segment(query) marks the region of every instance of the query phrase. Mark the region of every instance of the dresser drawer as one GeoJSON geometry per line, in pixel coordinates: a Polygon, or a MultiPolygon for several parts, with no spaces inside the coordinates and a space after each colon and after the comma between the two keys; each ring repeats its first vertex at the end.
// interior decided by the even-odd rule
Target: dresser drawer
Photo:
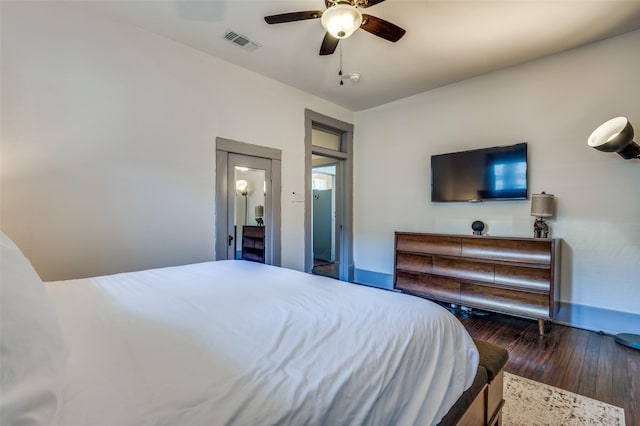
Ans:
{"type": "Polygon", "coordinates": [[[490,282],[494,282],[494,265],[490,263],[475,262],[471,260],[439,257],[435,257],[433,260],[433,274],[437,275],[463,279],[490,282]]]}
{"type": "Polygon", "coordinates": [[[265,228],[263,227],[251,226],[244,226],[243,229],[243,236],[250,237],[259,238],[263,238],[265,235],[265,228]]]}
{"type": "Polygon", "coordinates": [[[550,318],[550,302],[548,294],[526,292],[517,290],[512,290],[481,285],[462,283],[461,285],[460,304],[479,308],[502,312],[511,313],[538,318],[550,318]]]}
{"type": "Polygon", "coordinates": [[[463,257],[467,257],[516,262],[530,263],[551,265],[551,243],[547,240],[509,240],[493,239],[471,238],[466,238],[462,240],[462,247],[461,252],[463,257]]]}
{"type": "Polygon", "coordinates": [[[264,249],[264,240],[262,239],[255,239],[244,237],[243,238],[243,247],[245,248],[249,248],[264,249]]]}
{"type": "Polygon", "coordinates": [[[548,293],[550,289],[551,270],[547,269],[521,266],[495,264],[495,284],[501,285],[505,285],[522,289],[548,293]]]}
{"type": "Polygon", "coordinates": [[[426,253],[438,255],[460,256],[461,250],[461,243],[460,238],[454,237],[440,237],[436,236],[432,237],[419,234],[415,235],[409,234],[398,234],[396,237],[396,250],[399,251],[419,253],[426,253]]]}
{"type": "Polygon", "coordinates": [[[417,255],[406,253],[397,253],[396,260],[396,268],[401,270],[408,271],[418,272],[423,273],[432,273],[432,256],[427,256],[417,255]]]}
{"type": "Polygon", "coordinates": [[[396,288],[406,292],[422,296],[428,298],[453,303],[460,303],[460,284],[457,280],[449,278],[435,276],[427,274],[420,274],[401,271],[397,271],[395,287],[396,288]]]}

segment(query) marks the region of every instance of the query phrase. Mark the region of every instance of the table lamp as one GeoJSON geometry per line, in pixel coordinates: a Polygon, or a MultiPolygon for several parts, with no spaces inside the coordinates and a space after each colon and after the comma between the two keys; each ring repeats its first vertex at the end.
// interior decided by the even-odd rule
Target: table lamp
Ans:
{"type": "Polygon", "coordinates": [[[549,234],[549,227],[544,218],[552,217],[554,213],[554,195],[543,192],[539,194],[532,194],[531,201],[531,215],[536,217],[534,224],[534,238],[548,238],[549,234]]]}

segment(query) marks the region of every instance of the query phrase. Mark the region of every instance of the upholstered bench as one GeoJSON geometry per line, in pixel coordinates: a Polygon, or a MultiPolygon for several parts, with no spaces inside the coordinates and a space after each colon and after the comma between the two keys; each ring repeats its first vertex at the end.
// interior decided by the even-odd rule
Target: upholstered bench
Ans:
{"type": "Polygon", "coordinates": [[[501,424],[502,407],[504,403],[503,396],[503,370],[508,358],[508,351],[502,347],[482,340],[474,339],[479,352],[479,366],[473,384],[462,395],[441,421],[440,426],[456,425],[460,426],[475,425],[492,426],[501,424]]]}

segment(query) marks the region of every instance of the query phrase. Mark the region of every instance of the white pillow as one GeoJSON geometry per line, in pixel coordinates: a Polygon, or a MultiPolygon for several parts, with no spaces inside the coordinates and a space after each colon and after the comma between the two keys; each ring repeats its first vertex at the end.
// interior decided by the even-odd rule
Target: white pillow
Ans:
{"type": "Polygon", "coordinates": [[[15,426],[56,425],[61,399],[61,392],[64,368],[64,353],[62,333],[57,316],[49,302],[45,287],[38,275],[30,263],[14,243],[4,233],[0,233],[1,244],[0,257],[0,425],[15,426]]]}

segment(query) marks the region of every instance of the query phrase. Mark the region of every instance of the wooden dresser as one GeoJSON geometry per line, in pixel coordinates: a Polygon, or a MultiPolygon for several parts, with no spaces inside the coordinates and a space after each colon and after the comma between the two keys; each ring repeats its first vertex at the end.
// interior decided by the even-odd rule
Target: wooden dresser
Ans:
{"type": "Polygon", "coordinates": [[[544,321],[552,319],[557,312],[559,291],[559,260],[560,240],[553,239],[496,237],[395,232],[394,287],[399,290],[434,300],[465,306],[538,319],[540,334],[544,334],[544,321]]]}
{"type": "Polygon", "coordinates": [[[265,228],[258,226],[243,226],[242,233],[242,259],[258,262],[265,263],[265,228]]]}

